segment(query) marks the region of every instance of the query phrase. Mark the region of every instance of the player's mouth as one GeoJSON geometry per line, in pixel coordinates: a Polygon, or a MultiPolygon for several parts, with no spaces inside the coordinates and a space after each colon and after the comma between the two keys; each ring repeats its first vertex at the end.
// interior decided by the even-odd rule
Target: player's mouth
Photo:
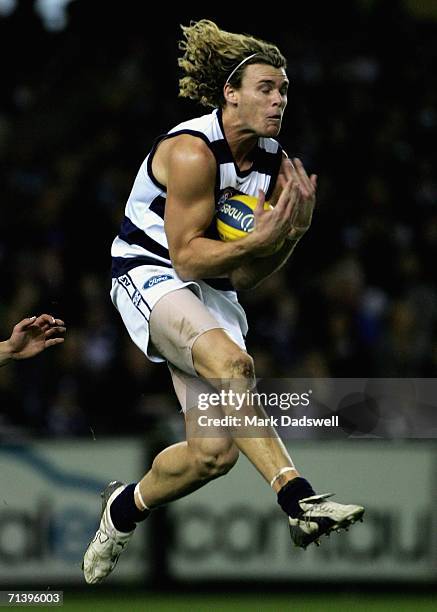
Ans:
{"type": "Polygon", "coordinates": [[[281,115],[273,115],[275,116],[270,116],[266,118],[269,120],[271,120],[279,122],[281,121],[282,117],[281,115]]]}

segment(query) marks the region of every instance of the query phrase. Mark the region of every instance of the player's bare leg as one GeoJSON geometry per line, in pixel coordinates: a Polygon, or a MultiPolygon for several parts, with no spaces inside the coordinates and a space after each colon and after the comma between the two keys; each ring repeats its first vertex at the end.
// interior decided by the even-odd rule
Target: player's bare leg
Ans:
{"type": "MultiPolygon", "coordinates": [[[[311,542],[318,542],[319,536],[342,528],[346,528],[357,520],[361,520],[364,510],[362,506],[341,504],[326,500],[331,494],[316,495],[309,482],[299,475],[285,447],[273,428],[266,426],[260,438],[246,437],[234,437],[235,444],[248,458],[278,494],[278,502],[289,517],[290,533],[295,545],[304,548],[311,542]]],[[[232,388],[244,398],[245,392],[254,390],[255,376],[253,361],[249,355],[230,339],[222,329],[213,329],[200,336],[193,345],[193,359],[196,370],[201,377],[215,382],[220,380],[226,389],[232,388]],[[214,345],[214,353],[210,350],[214,345]]],[[[247,404],[243,408],[244,413],[250,415],[259,415],[258,407],[247,404]]],[[[235,408],[226,405],[226,413],[230,415],[235,408]]]]}
{"type": "MultiPolygon", "coordinates": [[[[193,360],[196,370],[201,377],[212,381],[215,386],[219,386],[221,380],[221,387],[227,389],[231,388],[236,393],[240,393],[242,397],[247,390],[253,390],[255,383],[255,374],[253,361],[249,354],[243,350],[221,329],[213,329],[200,336],[193,345],[193,360]],[[214,351],[210,350],[214,345],[214,351]]],[[[289,481],[299,476],[291,458],[284,445],[272,427],[266,426],[263,430],[263,437],[235,437],[234,440],[239,449],[245,454],[269,484],[273,482],[272,486],[276,492],[289,481]]],[[[259,415],[257,407],[245,405],[239,412],[249,415],[259,415]]],[[[228,415],[232,412],[232,407],[223,407],[228,415]]]]}
{"type": "MultiPolygon", "coordinates": [[[[119,556],[133,534],[136,524],[144,519],[153,508],[186,495],[228,471],[235,463],[238,457],[238,448],[244,453],[266,480],[278,494],[278,502],[288,515],[292,539],[296,545],[305,548],[310,543],[316,541],[321,534],[349,525],[362,516],[364,510],[361,506],[337,504],[326,500],[327,495],[316,495],[308,482],[299,475],[285,447],[272,428],[266,427],[262,438],[252,438],[221,436],[208,438],[188,436],[188,441],[168,447],[156,457],[151,468],[141,481],[127,486],[118,482],[110,483],[103,495],[102,517],[99,528],[85,554],[83,568],[87,582],[92,583],[98,582],[108,575],[116,565],[119,556]]],[[[197,372],[204,378],[223,381],[225,387],[231,385],[236,392],[254,389],[254,371],[252,358],[244,351],[221,329],[212,329],[199,336],[193,346],[193,361],[197,372]]],[[[191,421],[198,418],[197,411],[186,413],[187,433],[191,430],[191,421]]],[[[248,405],[244,407],[246,415],[256,408],[248,405]]],[[[224,408],[229,415],[229,405],[224,408]]]]}
{"type": "MultiPolygon", "coordinates": [[[[158,454],[154,460],[151,468],[139,483],[135,495],[136,506],[141,509],[145,505],[150,509],[180,498],[203,486],[208,482],[227,473],[237,461],[239,452],[231,437],[218,437],[216,438],[192,438],[187,441],[172,445],[158,454]]],[[[190,420],[197,417],[193,412],[186,413],[187,431],[191,429],[190,420]]]]}
{"type": "MultiPolygon", "coordinates": [[[[210,480],[226,473],[235,463],[238,457],[238,448],[247,455],[255,466],[272,486],[276,492],[286,483],[299,475],[285,447],[270,427],[263,438],[252,439],[248,438],[233,439],[228,435],[218,433],[210,438],[191,434],[196,430],[197,411],[188,409],[185,415],[188,441],[177,444],[167,448],[156,457],[150,470],[138,484],[135,499],[138,508],[146,506],[150,509],[181,497],[201,487],[210,480]]],[[[213,329],[202,334],[193,345],[193,359],[196,370],[205,378],[218,378],[233,381],[244,390],[253,378],[253,367],[251,358],[234,343],[222,329],[213,329]],[[250,372],[246,378],[246,366],[250,372]],[[214,346],[213,353],[210,346],[214,346]]],[[[223,411],[211,405],[207,412],[208,417],[214,418],[223,416],[223,411]]]]}
{"type": "MultiPolygon", "coordinates": [[[[210,481],[228,472],[237,461],[239,452],[231,437],[223,436],[215,438],[195,438],[171,446],[163,450],[154,460],[151,468],[140,482],[128,485],[114,480],[102,493],[102,513],[99,527],[84,556],[83,567],[85,578],[88,583],[97,583],[104,579],[114,568],[121,553],[125,548],[134,532],[136,524],[147,518],[149,511],[153,508],[184,496],[201,487],[210,481]]],[[[195,413],[186,413],[187,431],[191,429],[190,420],[195,418],[195,413]]]]}
{"type": "MultiPolygon", "coordinates": [[[[150,470],[139,483],[135,498],[137,507],[141,509],[145,505],[150,509],[182,497],[199,488],[211,480],[227,473],[238,460],[238,448],[247,455],[254,454],[253,464],[265,477],[269,483],[274,480],[272,487],[277,492],[285,483],[299,475],[292,462],[281,440],[266,437],[253,440],[248,438],[234,439],[219,434],[215,437],[190,437],[190,432],[196,429],[196,421],[199,415],[197,411],[187,410],[186,417],[188,441],[175,444],[165,449],[156,456],[150,470]]],[[[223,417],[223,412],[210,406],[208,417],[223,417]]]]}
{"type": "MultiPolygon", "coordinates": [[[[245,454],[278,495],[278,501],[289,516],[293,539],[297,545],[305,547],[308,543],[317,540],[318,536],[333,529],[345,526],[361,516],[363,509],[359,506],[347,506],[325,501],[326,496],[316,496],[310,484],[300,476],[283,444],[272,427],[265,426],[262,437],[235,437],[231,439],[228,435],[206,438],[192,436],[199,412],[187,410],[186,417],[188,442],[177,444],[166,449],[157,456],[151,469],[138,484],[135,491],[135,504],[140,509],[150,509],[183,496],[199,488],[212,479],[226,473],[236,461],[238,453],[237,448],[245,454]],[[317,517],[317,512],[322,526],[313,520],[314,529],[308,534],[301,529],[301,523],[308,522],[308,516],[317,517]]],[[[201,377],[209,379],[217,385],[220,379],[225,387],[231,385],[234,391],[243,393],[254,386],[254,369],[251,357],[244,351],[221,329],[212,329],[199,336],[192,348],[194,366],[201,377]]],[[[212,405],[207,411],[210,417],[223,416],[212,405]]],[[[257,414],[255,406],[244,406],[245,415],[257,414]]],[[[223,407],[227,414],[231,413],[230,407],[223,407]]]]}

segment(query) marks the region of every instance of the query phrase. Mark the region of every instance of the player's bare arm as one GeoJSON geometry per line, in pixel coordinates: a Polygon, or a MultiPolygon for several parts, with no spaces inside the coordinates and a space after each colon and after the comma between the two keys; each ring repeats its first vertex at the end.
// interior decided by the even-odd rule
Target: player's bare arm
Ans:
{"type": "Polygon", "coordinates": [[[66,330],[64,323],[61,319],[56,319],[49,314],[44,314],[37,317],[36,316],[24,319],[15,325],[9,339],[0,343],[0,366],[5,364],[11,360],[19,360],[28,358],[36,355],[51,346],[64,342],[64,338],[62,337],[66,330]]]}
{"type": "MultiPolygon", "coordinates": [[[[284,157],[275,187],[271,201],[276,207],[281,201],[290,181],[299,190],[293,205],[290,217],[290,229],[283,246],[277,252],[267,257],[255,256],[232,272],[230,279],[234,287],[239,290],[254,288],[285,264],[294,250],[300,239],[309,229],[316,200],[317,176],[313,173],[309,178],[302,163],[297,157],[292,161],[284,157]]],[[[255,229],[258,222],[257,213],[255,213],[255,229]]]]}
{"type": "Polygon", "coordinates": [[[182,279],[197,279],[227,275],[251,256],[260,255],[288,233],[290,228],[287,221],[291,210],[285,197],[278,209],[265,214],[263,210],[264,195],[260,196],[257,214],[258,228],[246,240],[227,243],[206,238],[205,233],[214,218],[215,210],[214,191],[216,168],[214,157],[206,145],[200,139],[187,135],[174,138],[174,144],[167,153],[167,160],[164,166],[157,164],[167,187],[167,202],[165,212],[165,229],[169,246],[170,257],[177,272],[182,279]]]}

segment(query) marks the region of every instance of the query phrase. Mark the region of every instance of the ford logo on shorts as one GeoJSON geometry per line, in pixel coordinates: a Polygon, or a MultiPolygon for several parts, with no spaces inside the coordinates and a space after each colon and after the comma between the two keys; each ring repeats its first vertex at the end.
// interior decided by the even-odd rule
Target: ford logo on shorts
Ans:
{"type": "Polygon", "coordinates": [[[144,289],[150,288],[161,282],[174,278],[170,275],[166,274],[163,275],[159,275],[151,277],[143,286],[144,289]]]}

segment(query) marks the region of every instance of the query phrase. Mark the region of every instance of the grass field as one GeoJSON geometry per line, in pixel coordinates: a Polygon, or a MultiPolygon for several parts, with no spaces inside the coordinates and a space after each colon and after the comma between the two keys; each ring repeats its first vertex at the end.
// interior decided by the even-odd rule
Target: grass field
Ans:
{"type": "Polygon", "coordinates": [[[436,595],[386,594],[320,594],[268,594],[264,595],[242,594],[223,594],[211,595],[187,594],[163,595],[143,593],[121,594],[101,594],[71,593],[64,591],[64,599],[63,612],[87,611],[92,612],[142,612],[285,612],[289,611],[298,612],[389,612],[410,612],[435,611],[437,607],[436,595]]]}

